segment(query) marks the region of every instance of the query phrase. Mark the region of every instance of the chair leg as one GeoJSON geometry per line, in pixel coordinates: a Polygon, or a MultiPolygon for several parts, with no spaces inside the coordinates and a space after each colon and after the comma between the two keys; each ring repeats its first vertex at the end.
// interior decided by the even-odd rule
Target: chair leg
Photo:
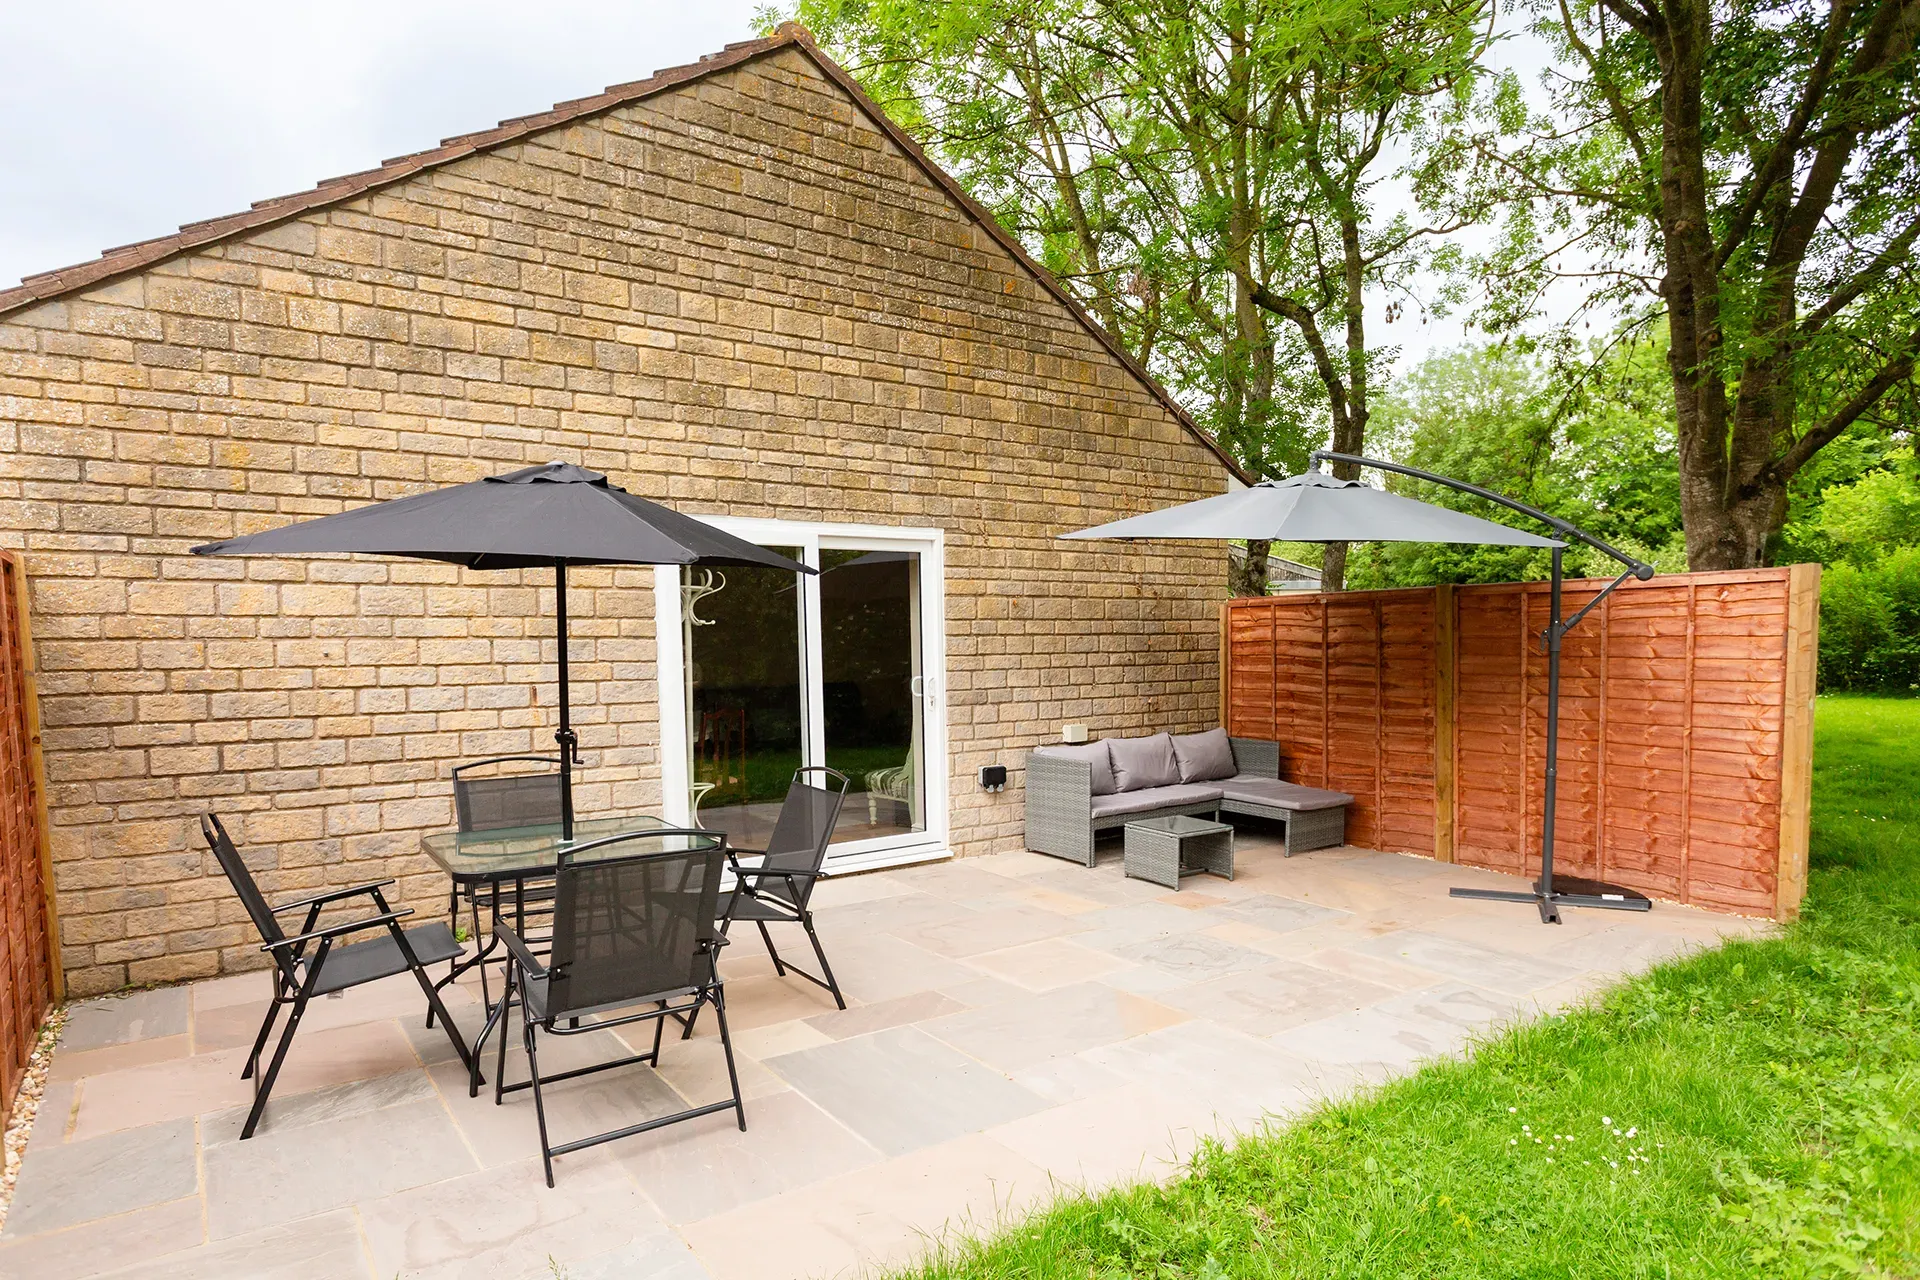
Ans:
{"type": "Polygon", "coordinates": [[[256,1078],[254,1101],[240,1136],[242,1140],[249,1139],[256,1129],[309,999],[314,982],[326,954],[325,944],[313,960],[306,983],[295,998],[289,1019],[280,1037],[273,1056],[264,1076],[256,1078]]]}
{"type": "Polygon", "coordinates": [[[529,1019],[523,1021],[526,1053],[529,1059],[530,1073],[547,1186],[551,1189],[555,1186],[551,1148],[544,1113],[543,1096],[541,1090],[541,1079],[537,1064],[536,1033],[534,1022],[529,1019]]]}
{"type": "Polygon", "coordinates": [[[694,1032],[696,1021],[699,1013],[705,1002],[705,995],[696,996],[695,1006],[686,1014],[681,1037],[682,1041],[689,1040],[694,1032]]]}
{"type": "Polygon", "coordinates": [[[756,921],[765,946],[776,967],[776,975],[785,977],[786,969],[775,947],[773,941],[764,921],[756,921]]]}
{"type": "Polygon", "coordinates": [[[651,1057],[651,1064],[657,1071],[665,1026],[667,1018],[663,1015],[655,1020],[655,1039],[651,1057]]]}
{"type": "MultiPolygon", "coordinates": [[[[470,901],[471,936],[477,951],[480,947],[480,916],[477,893],[470,901]]],[[[486,963],[483,959],[476,966],[479,971],[482,988],[483,1006],[490,1006],[491,1002],[486,963]]]]}
{"type": "Polygon", "coordinates": [[[503,979],[502,1015],[498,1043],[496,1075],[495,1106],[503,1105],[507,1048],[506,1043],[506,1016],[510,1011],[513,988],[515,963],[510,954],[503,979]]]}
{"type": "Polygon", "coordinates": [[[730,1035],[725,1016],[723,991],[716,986],[712,994],[712,1001],[719,1027],[719,1033],[728,1070],[739,1129],[744,1132],[746,1127],[742,1097],[734,1058],[731,1047],[730,1035]]]}
{"type": "MultiPolygon", "coordinates": [[[[457,934],[459,922],[459,887],[456,881],[450,886],[449,907],[449,916],[448,920],[450,932],[457,934]]],[[[460,957],[456,955],[449,959],[448,984],[455,980],[460,957]]],[[[434,1026],[435,1012],[430,1004],[425,1023],[427,1030],[434,1026]]]]}
{"type": "Polygon", "coordinates": [[[835,999],[838,1007],[843,1011],[847,1007],[815,929],[810,911],[803,911],[801,921],[810,941],[826,981],[826,985],[835,999]]]}
{"type": "Polygon", "coordinates": [[[240,1078],[245,1080],[253,1077],[257,1069],[260,1057],[277,1019],[282,1003],[279,988],[278,976],[276,973],[276,990],[240,1078]]]}

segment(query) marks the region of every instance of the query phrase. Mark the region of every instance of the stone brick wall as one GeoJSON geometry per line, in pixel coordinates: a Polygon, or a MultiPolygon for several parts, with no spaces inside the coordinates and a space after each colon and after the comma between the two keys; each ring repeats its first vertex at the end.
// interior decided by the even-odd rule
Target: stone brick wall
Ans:
{"type": "MultiPolygon", "coordinates": [[[[210,807],[225,816],[272,895],[393,875],[423,914],[443,909],[445,887],[417,849],[421,832],[450,824],[448,768],[459,759],[551,745],[553,598],[546,579],[398,561],[202,560],[186,552],[197,543],[557,457],[607,472],[635,492],[693,511],[946,529],[953,846],[965,854],[1019,846],[1020,793],[981,794],[971,775],[1083,719],[1102,733],[1212,723],[1224,557],[1215,547],[1058,544],[1062,530],[1223,490],[1224,468],[1072,315],[897,148],[803,53],[789,47],[601,116],[424,172],[398,186],[162,263],[126,280],[0,318],[0,539],[24,551],[32,585],[64,965],[76,994],[259,964],[256,942],[192,821],[210,807]]],[[[586,751],[581,810],[659,805],[651,570],[576,571],[572,596],[574,699],[586,751]]]]}

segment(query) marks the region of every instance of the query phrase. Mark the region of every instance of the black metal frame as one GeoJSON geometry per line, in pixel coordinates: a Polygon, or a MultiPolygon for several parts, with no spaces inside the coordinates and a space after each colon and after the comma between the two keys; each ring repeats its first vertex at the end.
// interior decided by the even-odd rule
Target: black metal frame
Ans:
{"type": "MultiPolygon", "coordinates": [[[[785,870],[741,866],[738,855],[764,856],[765,850],[727,848],[726,857],[736,883],[720,922],[721,935],[727,936],[734,921],[734,914],[743,899],[752,900],[779,916],[773,920],[754,920],[778,976],[797,975],[830,993],[841,1011],[847,1006],[815,928],[809,903],[813,884],[824,876],[823,863],[851,781],[846,774],[826,766],[803,766],[795,770],[791,782],[797,784],[805,773],[821,773],[840,782],[831,819],[815,853],[814,866],[809,870],[785,870]],[[816,975],[782,959],[767,928],[768,923],[799,923],[809,939],[823,976],[816,975]],[[793,902],[756,891],[755,880],[784,880],[793,902]]],[[[697,1008],[686,1019],[682,1039],[692,1036],[697,1008]]]]}
{"type": "MultiPolygon", "coordinates": [[[[529,1080],[506,1084],[507,1037],[503,1029],[498,1042],[494,1102],[501,1106],[507,1093],[530,1089],[533,1093],[547,1187],[554,1187],[554,1157],[730,1109],[735,1111],[739,1130],[746,1131],[744,1106],[724,1008],[724,985],[718,974],[717,956],[728,940],[720,933],[698,939],[699,953],[707,959],[707,980],[691,989],[636,996],[629,1004],[653,1003],[656,1007],[617,1017],[594,1017],[583,1026],[580,1017],[598,1013],[598,1009],[548,1009],[544,1019],[533,1016],[527,983],[552,973],[518,932],[496,917],[495,931],[508,949],[507,989],[500,1005],[502,1015],[517,1000],[522,1013],[523,1037],[529,1068],[529,1080]],[[703,1105],[555,1146],[550,1141],[541,1086],[625,1066],[647,1064],[657,1070],[666,1018],[685,1018],[690,1028],[693,1013],[708,1003],[714,1008],[731,1087],[730,1099],[703,1105]],[[536,1030],[561,1036],[593,1033],[652,1020],[655,1024],[654,1045],[648,1052],[546,1076],[539,1073],[536,1030]]],[[[578,855],[627,841],[682,837],[712,840],[724,852],[720,834],[704,830],[663,828],[615,835],[563,851],[557,875],[565,876],[578,855]]],[[[686,849],[632,855],[619,861],[639,861],[686,856],[686,849]]]]}
{"type": "Polygon", "coordinates": [[[1542,833],[1542,871],[1532,893],[1455,887],[1450,890],[1451,897],[1536,904],[1543,923],[1560,924],[1559,906],[1638,911],[1650,910],[1651,900],[1633,890],[1574,877],[1555,878],[1553,866],[1556,802],[1561,652],[1564,635],[1630,577],[1646,582],[1656,574],[1653,567],[1596,538],[1571,523],[1483,487],[1397,463],[1323,450],[1311,454],[1310,465],[1330,462],[1397,473],[1476,496],[1545,523],[1564,538],[1590,546],[1626,566],[1618,576],[1570,619],[1562,619],[1563,544],[1552,547],[1550,621],[1542,636],[1548,661],[1548,693],[1542,833]]]}
{"type": "MultiPolygon", "coordinates": [[[[450,885],[448,927],[458,930],[463,890],[469,908],[470,936],[476,949],[473,956],[450,962],[448,973],[435,986],[444,987],[455,981],[464,973],[477,967],[480,974],[483,1004],[490,1008],[493,1004],[485,968],[500,945],[491,935],[482,944],[480,914],[482,896],[487,897],[490,910],[496,907],[494,900],[503,889],[499,883],[463,883],[456,879],[450,885]]],[[[450,771],[450,778],[456,789],[456,825],[461,832],[479,829],[458,821],[460,808],[457,790],[467,771],[489,766],[521,762],[555,766],[564,774],[564,758],[525,754],[513,754],[472,761],[456,766],[450,771]]],[[[515,890],[525,898],[524,882],[518,882],[515,890]]],[[[430,1011],[426,1025],[432,1026],[433,1016],[430,1011]]],[[[529,773],[515,776],[546,776],[529,773]]]]}
{"type": "MultiPolygon", "coordinates": [[[[462,1063],[471,1070],[475,1060],[438,997],[437,990],[399,921],[413,914],[413,908],[392,909],[381,891],[396,882],[392,879],[324,892],[278,906],[265,903],[217,814],[206,814],[200,819],[203,836],[239,892],[241,877],[265,910],[275,917],[301,910],[307,911],[300,931],[294,936],[264,937],[260,951],[271,955],[275,963],[275,988],[269,1008],[250,1051],[241,1078],[253,1080],[254,1099],[240,1136],[243,1141],[253,1136],[308,1003],[312,999],[336,939],[358,932],[384,927],[426,996],[432,1016],[437,1014],[462,1063]],[[371,898],[377,915],[319,929],[318,920],[325,907],[365,895],[371,898]],[[283,1006],[293,1007],[264,1075],[258,1072],[260,1059],[283,1006]],[[235,865],[229,866],[221,855],[220,840],[235,852],[235,865]],[[315,944],[311,956],[306,951],[309,944],[315,944]]],[[[393,974],[385,973],[337,988],[342,990],[393,974]]],[[[261,933],[281,933],[277,925],[261,933]]]]}

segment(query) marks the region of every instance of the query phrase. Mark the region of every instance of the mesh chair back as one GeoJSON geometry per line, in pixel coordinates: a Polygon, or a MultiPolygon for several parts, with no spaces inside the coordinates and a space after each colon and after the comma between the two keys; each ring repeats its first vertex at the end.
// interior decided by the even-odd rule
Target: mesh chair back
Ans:
{"type": "Polygon", "coordinates": [[[554,758],[535,756],[507,756],[472,762],[456,767],[452,772],[457,828],[462,833],[557,824],[561,823],[561,760],[554,758]],[[474,770],[516,763],[545,765],[548,769],[472,776],[474,770]]]}
{"type": "Polygon", "coordinates": [[[658,828],[597,841],[563,853],[558,865],[546,1013],[550,1018],[684,993],[711,980],[712,963],[700,944],[715,934],[719,885],[724,867],[724,837],[718,832],[658,828]]]}
{"type": "MultiPolygon", "coordinates": [[[[203,835],[236,893],[242,901],[263,942],[272,944],[286,937],[268,903],[258,888],[252,875],[217,815],[207,814],[200,819],[203,835]]],[[[288,961],[282,952],[275,952],[276,956],[283,964],[288,961]]]]}
{"type": "MultiPolygon", "coordinates": [[[[772,870],[816,873],[822,868],[848,786],[848,777],[824,766],[808,766],[796,771],[770,837],[762,866],[772,870]],[[825,785],[818,785],[802,779],[817,774],[825,785]]],[[[775,877],[755,878],[755,893],[805,909],[815,881],[809,878],[794,883],[775,877]]]]}

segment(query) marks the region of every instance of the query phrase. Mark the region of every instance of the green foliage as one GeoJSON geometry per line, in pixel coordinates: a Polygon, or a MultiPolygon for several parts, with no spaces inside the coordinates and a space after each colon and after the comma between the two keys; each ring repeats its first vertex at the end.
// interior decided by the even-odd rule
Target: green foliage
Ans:
{"type": "Polygon", "coordinates": [[[1920,691],[1920,545],[1899,548],[1868,566],[1845,561],[1824,570],[1821,588],[1819,679],[1822,690],[1841,690],[1909,692],[1920,691]]]}
{"type": "Polygon", "coordinates": [[[1262,1135],[1206,1146],[1172,1182],[1071,1197],[989,1241],[960,1244],[909,1273],[923,1280],[1199,1280],[1203,1277],[1395,1277],[1792,1278],[1910,1275],[1920,1268],[1920,798],[1920,701],[1823,698],[1819,704],[1811,891],[1805,918],[1776,938],[1737,943],[1665,965],[1610,991],[1597,1004],[1493,1036],[1463,1062],[1447,1062],[1262,1135]]]}
{"type": "Polygon", "coordinates": [[[1435,237],[1463,222],[1422,223],[1385,209],[1376,189],[1424,135],[1425,105],[1467,91],[1487,45],[1490,0],[794,0],[793,11],[891,113],[1252,471],[1279,476],[1302,468],[1308,451],[1345,425],[1364,430],[1366,401],[1390,352],[1366,344],[1365,292],[1419,305],[1408,290],[1435,237]]]}
{"type": "MultiPolygon", "coordinates": [[[[1589,357],[1594,371],[1571,375],[1550,359],[1512,344],[1492,344],[1433,355],[1403,377],[1375,411],[1376,448],[1389,458],[1489,488],[1571,520],[1603,539],[1670,572],[1684,568],[1672,419],[1660,344],[1643,341],[1595,346],[1589,357]]],[[[1547,574],[1548,553],[1531,549],[1427,544],[1368,544],[1354,549],[1348,583],[1363,587],[1530,579],[1547,574]]],[[[1523,517],[1446,487],[1390,476],[1394,491],[1506,523],[1530,527],[1523,517]]],[[[1567,552],[1568,572],[1613,575],[1612,560],[1581,547],[1567,552]]]]}

